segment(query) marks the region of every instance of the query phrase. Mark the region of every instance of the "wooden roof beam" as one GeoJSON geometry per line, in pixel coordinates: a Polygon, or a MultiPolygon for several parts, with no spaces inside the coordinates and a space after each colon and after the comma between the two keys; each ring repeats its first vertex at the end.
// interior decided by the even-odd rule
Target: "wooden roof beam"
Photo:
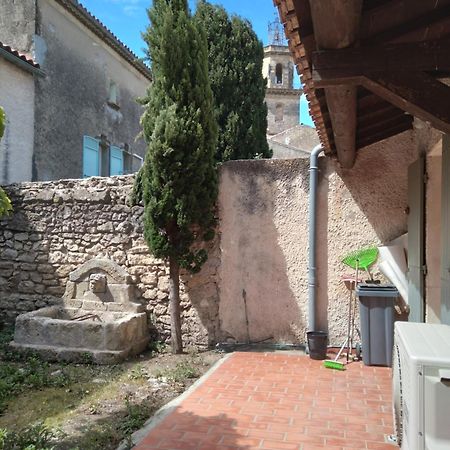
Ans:
{"type": "Polygon", "coordinates": [[[415,71],[450,71],[450,40],[448,39],[398,44],[386,44],[373,47],[353,48],[338,50],[328,50],[313,52],[313,79],[317,87],[325,85],[327,81],[334,84],[341,82],[342,78],[346,77],[359,76],[363,73],[370,72],[415,71]]]}
{"type": "Polygon", "coordinates": [[[450,87],[423,72],[416,72],[406,71],[404,72],[376,73],[366,74],[363,78],[363,85],[377,95],[383,98],[399,108],[420,119],[429,123],[435,128],[447,134],[450,134],[450,110],[448,105],[450,104],[450,87]]]}
{"type": "MultiPolygon", "coordinates": [[[[363,0],[315,0],[310,2],[311,12],[316,44],[318,49],[340,49],[352,46],[358,40],[363,0]]],[[[343,168],[353,168],[356,156],[356,128],[357,122],[356,118],[357,106],[357,87],[350,85],[338,85],[324,89],[332,125],[338,160],[343,168]]]]}

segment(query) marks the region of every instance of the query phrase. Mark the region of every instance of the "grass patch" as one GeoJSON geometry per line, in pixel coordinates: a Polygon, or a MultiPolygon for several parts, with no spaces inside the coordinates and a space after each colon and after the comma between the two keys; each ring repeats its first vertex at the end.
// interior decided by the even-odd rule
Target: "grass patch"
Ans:
{"type": "Polygon", "coordinates": [[[197,368],[192,364],[188,361],[182,361],[178,363],[174,368],[170,368],[160,369],[155,372],[155,377],[159,379],[163,379],[169,382],[182,383],[189,379],[197,378],[199,376],[199,372],[197,368]]]}
{"type": "Polygon", "coordinates": [[[138,358],[130,360],[115,366],[101,366],[94,364],[88,354],[83,359],[83,364],[49,363],[32,354],[16,353],[7,346],[13,337],[13,328],[0,330],[0,450],[114,450],[121,441],[130,437],[159,408],[181,392],[191,379],[198,377],[208,365],[197,352],[187,355],[171,355],[164,352],[164,345],[157,342],[138,358]],[[165,383],[156,383],[155,377],[164,379],[165,383]]]}

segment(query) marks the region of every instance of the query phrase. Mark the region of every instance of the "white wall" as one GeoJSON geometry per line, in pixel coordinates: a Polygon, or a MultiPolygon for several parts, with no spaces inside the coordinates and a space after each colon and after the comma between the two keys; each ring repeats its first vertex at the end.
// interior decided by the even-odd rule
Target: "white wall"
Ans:
{"type": "Polygon", "coordinates": [[[7,124],[4,137],[0,143],[0,184],[4,184],[22,181],[30,181],[32,176],[32,160],[34,141],[34,86],[33,75],[29,73],[0,57],[0,104],[4,109],[7,116],[7,124]]]}

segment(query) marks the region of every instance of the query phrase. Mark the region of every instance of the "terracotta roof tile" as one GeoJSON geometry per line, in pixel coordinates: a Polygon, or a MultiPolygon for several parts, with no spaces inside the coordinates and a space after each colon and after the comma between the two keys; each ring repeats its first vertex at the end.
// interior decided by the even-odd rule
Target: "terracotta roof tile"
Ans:
{"type": "Polygon", "coordinates": [[[10,46],[5,44],[0,41],[0,48],[5,51],[27,63],[31,66],[39,70],[40,66],[40,65],[34,61],[32,57],[30,55],[20,52],[19,51],[14,49],[10,46]]]}

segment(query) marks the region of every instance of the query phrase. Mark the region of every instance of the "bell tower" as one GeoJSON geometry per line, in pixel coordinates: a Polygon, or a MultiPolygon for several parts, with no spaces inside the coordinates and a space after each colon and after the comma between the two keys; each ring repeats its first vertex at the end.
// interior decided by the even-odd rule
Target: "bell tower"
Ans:
{"type": "Polygon", "coordinates": [[[269,24],[268,28],[269,34],[269,45],[264,48],[263,75],[267,79],[266,102],[268,109],[268,135],[272,135],[277,134],[299,124],[300,118],[299,114],[300,98],[303,90],[294,88],[294,65],[289,48],[285,39],[283,27],[276,15],[275,20],[269,24]]]}

